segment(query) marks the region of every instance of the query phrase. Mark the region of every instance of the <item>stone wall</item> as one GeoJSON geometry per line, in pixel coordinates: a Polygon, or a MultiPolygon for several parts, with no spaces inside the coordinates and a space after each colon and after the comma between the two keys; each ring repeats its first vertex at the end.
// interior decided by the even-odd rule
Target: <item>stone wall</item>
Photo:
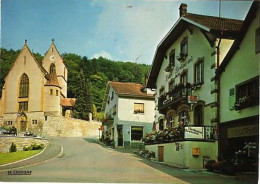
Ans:
{"type": "Polygon", "coordinates": [[[15,143],[17,147],[17,151],[22,151],[24,146],[29,146],[35,143],[36,144],[44,144],[45,146],[49,145],[49,140],[44,138],[40,138],[24,137],[13,137],[15,136],[10,137],[4,136],[0,136],[0,153],[10,152],[9,151],[9,149],[12,143],[15,143]]]}
{"type": "Polygon", "coordinates": [[[98,137],[99,133],[98,127],[99,129],[101,125],[101,122],[91,121],[86,121],[72,118],[58,117],[54,117],[48,116],[48,121],[44,123],[42,135],[47,136],[51,136],[70,137],[78,137],[87,136],[98,137]]]}

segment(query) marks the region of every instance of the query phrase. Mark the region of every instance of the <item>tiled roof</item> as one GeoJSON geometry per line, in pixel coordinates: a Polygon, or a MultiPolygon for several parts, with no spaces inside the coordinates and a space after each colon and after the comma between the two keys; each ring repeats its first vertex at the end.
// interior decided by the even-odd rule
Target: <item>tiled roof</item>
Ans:
{"type": "Polygon", "coordinates": [[[75,105],[75,103],[76,99],[74,98],[61,98],[60,101],[60,105],[64,107],[71,107],[75,105]]]}
{"type": "Polygon", "coordinates": [[[144,87],[143,85],[136,83],[130,83],[118,82],[114,82],[110,81],[109,84],[119,96],[137,97],[152,98],[154,98],[153,95],[142,92],[142,90],[144,87]]]}
{"type": "Polygon", "coordinates": [[[222,29],[230,31],[239,31],[242,25],[243,21],[241,20],[232,19],[226,18],[222,18],[211,16],[194,14],[190,13],[189,13],[183,17],[186,18],[213,30],[221,31],[222,29]]]}
{"type": "Polygon", "coordinates": [[[53,86],[60,87],[60,85],[59,85],[56,73],[55,69],[51,74],[48,75],[48,79],[46,83],[46,86],[53,86]]]}

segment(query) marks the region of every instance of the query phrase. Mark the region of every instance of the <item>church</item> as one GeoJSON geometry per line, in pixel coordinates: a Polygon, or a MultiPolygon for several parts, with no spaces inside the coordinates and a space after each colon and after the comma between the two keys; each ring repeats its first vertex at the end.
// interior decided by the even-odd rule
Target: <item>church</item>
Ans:
{"type": "Polygon", "coordinates": [[[27,44],[27,39],[25,43],[9,72],[5,78],[5,83],[2,90],[2,96],[0,100],[0,127],[3,126],[16,127],[19,132],[31,132],[37,134],[44,131],[45,124],[56,118],[56,119],[63,116],[70,117],[70,112],[75,102],[75,98],[67,98],[67,87],[68,71],[61,56],[58,51],[54,43],[54,38],[42,61],[37,61],[30,50],[27,44]]]}

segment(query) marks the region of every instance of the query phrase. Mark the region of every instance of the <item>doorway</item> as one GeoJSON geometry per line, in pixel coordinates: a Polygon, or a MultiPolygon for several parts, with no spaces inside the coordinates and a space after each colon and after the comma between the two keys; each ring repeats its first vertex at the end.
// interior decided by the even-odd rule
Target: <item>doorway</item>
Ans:
{"type": "Polygon", "coordinates": [[[20,130],[18,131],[22,132],[26,132],[27,130],[27,118],[23,113],[19,118],[18,120],[19,124],[19,128],[20,130]]]}
{"type": "Polygon", "coordinates": [[[164,146],[158,146],[158,161],[160,162],[164,162],[164,146]]]}
{"type": "Polygon", "coordinates": [[[118,139],[118,146],[123,146],[123,129],[122,125],[117,125],[118,139]]]}

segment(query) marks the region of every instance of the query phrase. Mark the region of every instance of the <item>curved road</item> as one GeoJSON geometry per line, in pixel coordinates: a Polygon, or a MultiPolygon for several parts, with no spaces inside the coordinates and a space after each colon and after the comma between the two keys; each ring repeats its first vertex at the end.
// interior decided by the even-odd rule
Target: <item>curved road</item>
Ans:
{"type": "Polygon", "coordinates": [[[163,166],[137,157],[133,154],[118,150],[113,150],[103,147],[95,142],[95,140],[90,138],[53,138],[52,142],[62,145],[64,150],[64,155],[60,158],[56,158],[46,162],[37,165],[24,167],[25,168],[13,169],[19,171],[32,171],[31,175],[25,176],[11,176],[7,174],[7,171],[0,173],[0,181],[40,182],[68,182],[101,183],[174,183],[178,184],[197,183],[203,184],[204,183],[221,183],[234,184],[245,183],[236,180],[232,177],[221,177],[216,174],[188,172],[180,169],[163,166]]]}

